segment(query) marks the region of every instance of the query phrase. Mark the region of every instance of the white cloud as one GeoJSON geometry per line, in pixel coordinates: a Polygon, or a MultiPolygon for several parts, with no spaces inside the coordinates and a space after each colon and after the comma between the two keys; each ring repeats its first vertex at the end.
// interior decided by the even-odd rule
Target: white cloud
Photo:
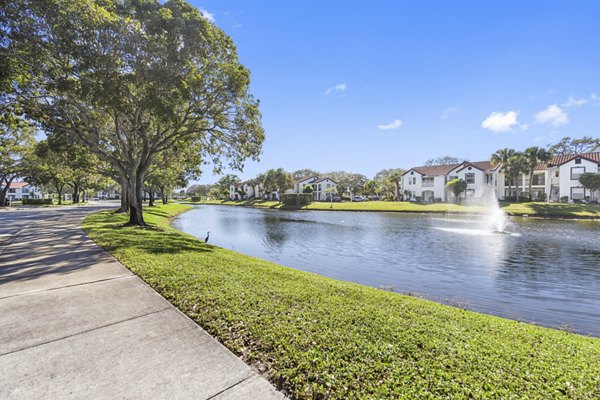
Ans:
{"type": "Polygon", "coordinates": [[[543,124],[549,124],[555,126],[563,125],[569,122],[568,116],[558,105],[554,104],[534,115],[535,122],[543,124]]]}
{"type": "Polygon", "coordinates": [[[347,88],[347,84],[345,83],[341,83],[329,88],[325,91],[326,96],[327,95],[329,95],[333,93],[343,93],[345,92],[347,88]]]}
{"type": "Polygon", "coordinates": [[[215,21],[214,14],[210,13],[207,11],[201,8],[199,10],[203,18],[213,23],[215,23],[215,21]]]}
{"type": "Polygon", "coordinates": [[[388,124],[378,125],[378,128],[382,130],[392,130],[397,129],[401,127],[403,123],[400,119],[395,119],[394,121],[388,124]]]}
{"type": "Polygon", "coordinates": [[[445,119],[447,118],[458,111],[458,108],[454,107],[450,107],[443,111],[440,118],[444,120],[445,119]]]}
{"type": "MultiPolygon", "coordinates": [[[[518,113],[515,111],[504,112],[493,112],[483,121],[481,126],[492,131],[497,132],[506,132],[511,130],[518,125],[517,117],[518,113]]],[[[526,125],[522,125],[523,130],[527,128],[526,125]]]]}
{"type": "Polygon", "coordinates": [[[580,106],[585,104],[588,103],[588,100],[584,98],[577,99],[572,96],[570,96],[567,101],[568,102],[563,103],[562,106],[563,107],[567,108],[575,106],[580,106]]]}

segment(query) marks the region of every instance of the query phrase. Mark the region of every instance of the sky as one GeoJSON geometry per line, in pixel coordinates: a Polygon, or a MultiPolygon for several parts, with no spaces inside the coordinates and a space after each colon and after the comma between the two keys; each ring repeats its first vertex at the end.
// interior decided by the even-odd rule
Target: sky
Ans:
{"type": "MultiPolygon", "coordinates": [[[[487,160],[494,151],[506,147],[522,150],[530,146],[545,146],[556,142],[563,137],[600,136],[600,1],[376,1],[265,1],[191,0],[204,15],[232,37],[238,49],[240,62],[251,71],[251,93],[259,99],[266,136],[260,162],[247,161],[243,172],[233,171],[243,179],[249,179],[268,169],[283,167],[287,172],[308,167],[323,172],[338,170],[363,173],[370,178],[383,168],[410,168],[438,156],[449,155],[474,161],[487,160]]],[[[219,179],[208,166],[199,183],[212,183],[219,179]]]]}

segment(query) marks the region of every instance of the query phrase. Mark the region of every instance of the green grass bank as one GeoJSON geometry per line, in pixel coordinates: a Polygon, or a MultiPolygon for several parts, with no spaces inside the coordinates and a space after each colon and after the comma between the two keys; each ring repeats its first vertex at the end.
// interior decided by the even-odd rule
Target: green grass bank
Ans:
{"type": "MultiPolygon", "coordinates": [[[[350,202],[332,203],[317,202],[301,208],[303,210],[338,211],[365,211],[388,212],[431,213],[470,214],[481,214],[487,212],[486,208],[478,206],[440,203],[436,204],[421,204],[405,202],[369,201],[371,202],[350,202]]],[[[594,204],[572,204],[537,202],[515,203],[501,204],[501,206],[509,215],[545,218],[590,219],[600,219],[600,205],[594,204]]],[[[197,203],[186,202],[186,204],[203,204],[245,206],[261,208],[286,209],[284,205],[276,201],[249,200],[251,201],[210,200],[197,203]]]]}
{"type": "Polygon", "coordinates": [[[600,398],[600,340],[463,310],[412,297],[331,279],[289,268],[206,244],[169,226],[170,217],[187,210],[189,206],[173,204],[146,209],[146,219],[152,226],[146,228],[123,226],[127,217],[107,211],[90,215],[83,224],[89,236],[230,349],[256,368],[293,399],[351,399],[432,398],[547,399],[552,398],[587,399],[600,398]]]}

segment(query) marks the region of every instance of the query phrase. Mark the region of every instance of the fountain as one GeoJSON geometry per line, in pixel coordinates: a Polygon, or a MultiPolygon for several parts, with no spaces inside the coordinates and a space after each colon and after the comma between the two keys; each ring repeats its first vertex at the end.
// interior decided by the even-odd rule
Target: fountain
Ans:
{"type": "Polygon", "coordinates": [[[491,210],[491,212],[488,218],[489,219],[489,223],[492,227],[494,233],[504,234],[507,222],[507,217],[504,211],[500,207],[494,190],[490,190],[488,194],[484,195],[482,199],[484,206],[491,210]]]}
{"type": "Polygon", "coordinates": [[[497,235],[520,236],[520,234],[511,232],[506,230],[508,219],[506,213],[500,208],[495,191],[489,187],[480,197],[476,204],[483,208],[485,208],[487,212],[480,217],[473,220],[465,221],[473,226],[469,228],[445,227],[433,227],[436,229],[456,233],[481,236],[482,235],[497,235]]]}

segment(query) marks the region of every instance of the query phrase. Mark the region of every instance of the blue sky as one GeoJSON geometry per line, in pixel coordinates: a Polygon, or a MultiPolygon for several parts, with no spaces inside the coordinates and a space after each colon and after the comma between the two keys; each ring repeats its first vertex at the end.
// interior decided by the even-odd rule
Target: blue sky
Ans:
{"type": "MultiPolygon", "coordinates": [[[[320,171],[343,170],[363,173],[370,177],[383,168],[406,168],[423,164],[430,157],[452,155],[476,161],[488,159],[490,154],[499,148],[510,147],[521,150],[532,145],[545,146],[565,136],[600,136],[600,1],[385,1],[367,3],[355,1],[191,1],[231,37],[238,47],[240,61],[251,70],[253,95],[260,99],[266,138],[260,163],[248,162],[240,177],[246,180],[270,168],[282,167],[289,171],[302,168],[312,168],[320,171]]],[[[199,182],[210,183],[218,179],[208,168],[199,182]]]]}

